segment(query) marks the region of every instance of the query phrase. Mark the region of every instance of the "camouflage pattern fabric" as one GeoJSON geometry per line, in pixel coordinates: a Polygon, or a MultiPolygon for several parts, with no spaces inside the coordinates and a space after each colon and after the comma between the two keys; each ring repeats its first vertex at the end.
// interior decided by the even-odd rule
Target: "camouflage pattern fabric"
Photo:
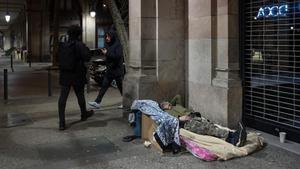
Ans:
{"type": "Polygon", "coordinates": [[[184,129],[188,130],[195,133],[203,135],[207,135],[216,137],[221,138],[227,138],[229,133],[229,131],[225,129],[222,129],[213,124],[215,123],[210,122],[206,119],[201,117],[194,117],[194,118],[186,122],[184,126],[184,129]]]}

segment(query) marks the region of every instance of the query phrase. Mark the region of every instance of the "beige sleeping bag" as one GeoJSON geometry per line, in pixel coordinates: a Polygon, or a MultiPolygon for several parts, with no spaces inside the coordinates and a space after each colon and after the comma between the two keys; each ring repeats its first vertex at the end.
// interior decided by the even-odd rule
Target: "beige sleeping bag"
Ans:
{"type": "Polygon", "coordinates": [[[193,141],[199,146],[207,149],[213,153],[217,155],[219,160],[227,160],[232,158],[245,156],[253,152],[262,148],[263,144],[263,138],[252,132],[247,134],[247,140],[246,144],[242,147],[237,147],[221,139],[212,136],[202,135],[196,134],[182,128],[180,130],[180,135],[193,141]]]}

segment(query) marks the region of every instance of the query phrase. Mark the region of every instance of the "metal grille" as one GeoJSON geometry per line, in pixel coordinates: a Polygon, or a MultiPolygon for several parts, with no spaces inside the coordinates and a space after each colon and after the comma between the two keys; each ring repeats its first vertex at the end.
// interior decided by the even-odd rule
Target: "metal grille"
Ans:
{"type": "Polygon", "coordinates": [[[244,116],[259,119],[271,123],[290,127],[297,130],[300,130],[300,0],[248,0],[243,2],[243,6],[244,30],[243,34],[244,38],[243,47],[244,85],[244,116]]]}

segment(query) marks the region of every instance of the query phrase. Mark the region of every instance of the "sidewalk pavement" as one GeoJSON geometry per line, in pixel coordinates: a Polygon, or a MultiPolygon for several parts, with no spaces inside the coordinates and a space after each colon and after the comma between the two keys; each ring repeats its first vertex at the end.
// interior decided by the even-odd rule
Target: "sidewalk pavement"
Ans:
{"type": "MultiPolygon", "coordinates": [[[[129,135],[133,132],[123,117],[122,110],[117,108],[122,99],[117,89],[111,88],[104,97],[101,109],[96,111],[94,116],[84,122],[79,122],[80,116],[79,107],[75,96],[73,92],[69,96],[66,110],[67,130],[63,131],[58,131],[58,119],[57,106],[59,87],[57,84],[57,73],[53,72],[52,76],[53,82],[53,96],[48,97],[47,92],[47,73],[44,68],[50,64],[42,63],[33,63],[31,69],[27,65],[21,62],[16,62],[15,71],[9,73],[9,99],[6,103],[2,100],[0,103],[1,124],[0,133],[0,169],[89,169],[126,168],[130,169],[177,168],[189,169],[210,168],[223,169],[228,168],[255,169],[259,168],[286,169],[300,169],[300,156],[272,145],[268,145],[263,149],[248,156],[227,161],[204,162],[187,153],[176,155],[168,154],[162,154],[154,149],[148,149],[144,147],[141,140],[135,140],[129,143],[125,143],[121,141],[123,136],[129,135]],[[32,119],[32,123],[22,126],[8,128],[4,127],[6,120],[5,118],[7,113],[25,113],[32,119]]],[[[87,101],[93,100],[96,96],[97,92],[97,87],[92,85],[90,93],[86,94],[87,101]]],[[[0,57],[0,66],[1,70],[7,66],[5,58],[0,57]]],[[[0,77],[1,84],[3,84],[3,76],[1,73],[0,77]]]]}

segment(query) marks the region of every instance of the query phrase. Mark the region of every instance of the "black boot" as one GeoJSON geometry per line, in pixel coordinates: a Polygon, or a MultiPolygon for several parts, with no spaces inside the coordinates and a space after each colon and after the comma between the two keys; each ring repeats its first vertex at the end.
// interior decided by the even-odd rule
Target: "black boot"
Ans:
{"type": "Polygon", "coordinates": [[[81,121],[85,121],[90,117],[94,115],[94,111],[92,110],[88,110],[90,111],[86,111],[86,113],[82,115],[81,116],[81,121]]]}
{"type": "Polygon", "coordinates": [[[61,130],[61,131],[66,129],[65,124],[65,122],[60,122],[59,125],[59,130],[61,130]]]}
{"type": "Polygon", "coordinates": [[[246,129],[242,123],[239,123],[239,128],[240,132],[239,135],[238,139],[239,137],[237,144],[236,142],[236,146],[240,147],[244,146],[247,140],[247,134],[246,129]]]}
{"type": "Polygon", "coordinates": [[[172,145],[172,153],[175,154],[179,153],[181,149],[181,148],[177,143],[173,142],[171,143],[172,145]]]}
{"type": "Polygon", "coordinates": [[[240,124],[239,122],[239,128],[234,132],[229,132],[229,134],[226,140],[228,142],[238,147],[240,147],[244,146],[247,140],[247,134],[246,129],[241,122],[240,124]]]}

